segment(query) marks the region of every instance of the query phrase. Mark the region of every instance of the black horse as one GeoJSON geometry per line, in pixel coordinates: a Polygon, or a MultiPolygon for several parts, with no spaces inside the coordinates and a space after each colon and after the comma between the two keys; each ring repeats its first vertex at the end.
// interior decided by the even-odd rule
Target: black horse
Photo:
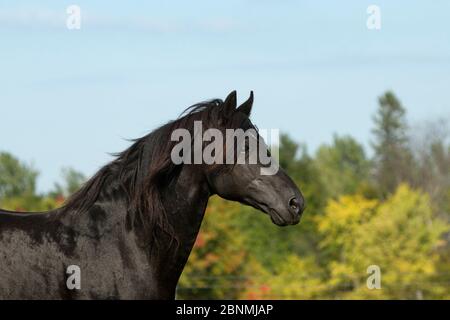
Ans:
{"type": "Polygon", "coordinates": [[[171,133],[177,128],[185,128],[191,132],[195,121],[202,121],[204,127],[221,129],[254,128],[249,118],[253,102],[253,95],[239,107],[236,106],[236,93],[232,92],[224,101],[217,99],[192,106],[178,119],[162,126],[146,136],[135,141],[129,149],[117,155],[116,159],[104,167],[60,208],[50,212],[40,213],[17,213],[0,210],[0,299],[175,299],[176,286],[197,236],[209,197],[214,194],[255,207],[268,214],[274,223],[281,226],[297,224],[304,207],[303,197],[294,183],[281,169],[274,175],[261,175],[260,170],[264,165],[259,162],[255,164],[175,164],[171,159],[171,151],[176,143],[171,138],[171,133]],[[68,287],[68,266],[79,266],[81,288],[68,287]]]}

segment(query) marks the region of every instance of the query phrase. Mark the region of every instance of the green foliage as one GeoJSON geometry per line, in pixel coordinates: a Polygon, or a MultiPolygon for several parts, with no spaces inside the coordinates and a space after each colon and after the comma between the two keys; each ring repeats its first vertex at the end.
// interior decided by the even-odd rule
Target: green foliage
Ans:
{"type": "Polygon", "coordinates": [[[11,154],[4,152],[0,152],[0,199],[10,197],[15,197],[25,195],[33,195],[35,191],[36,180],[38,173],[30,166],[22,163],[11,154]]]}
{"type": "Polygon", "coordinates": [[[405,118],[406,113],[407,112],[393,92],[388,91],[383,96],[379,97],[379,108],[376,115],[374,117],[375,128],[373,130],[376,140],[379,143],[374,146],[378,154],[384,154],[389,146],[398,146],[407,142],[406,130],[407,126],[405,118]]]}
{"type": "Polygon", "coordinates": [[[369,162],[366,158],[363,147],[356,140],[348,136],[340,137],[335,134],[332,146],[324,145],[319,148],[316,155],[315,164],[320,175],[323,187],[321,192],[325,193],[327,197],[335,198],[344,194],[352,194],[362,190],[368,183],[369,173],[369,162]]]}
{"type": "Polygon", "coordinates": [[[8,210],[22,212],[42,212],[54,209],[58,207],[63,203],[62,199],[57,198],[49,196],[27,195],[19,197],[12,197],[3,199],[0,203],[1,208],[8,210]]]}
{"type": "Polygon", "coordinates": [[[323,290],[327,288],[322,279],[321,268],[317,264],[312,257],[302,258],[295,254],[288,254],[285,258],[278,266],[274,272],[267,272],[265,268],[261,265],[253,266],[251,276],[249,276],[247,284],[240,297],[244,299],[316,299],[321,298],[323,290]]]}
{"type": "Polygon", "coordinates": [[[439,248],[443,247],[445,243],[442,239],[444,232],[450,230],[449,225],[442,221],[433,218],[429,197],[425,194],[411,190],[407,185],[401,185],[394,194],[384,202],[365,199],[358,195],[354,196],[345,196],[338,200],[330,202],[320,223],[319,231],[325,236],[321,246],[327,249],[331,249],[332,254],[327,265],[329,269],[329,278],[325,280],[333,287],[332,298],[370,298],[413,299],[419,296],[425,298],[437,298],[445,291],[447,285],[434,282],[432,278],[436,275],[439,248]],[[367,288],[365,271],[369,265],[376,265],[380,267],[382,274],[382,290],[371,290],[367,288]]]}
{"type": "Polygon", "coordinates": [[[81,173],[77,171],[72,168],[63,168],[62,173],[63,181],[64,181],[63,185],[56,183],[54,193],[58,195],[62,195],[67,197],[79,189],[82,184],[86,181],[86,177],[81,173]]]}

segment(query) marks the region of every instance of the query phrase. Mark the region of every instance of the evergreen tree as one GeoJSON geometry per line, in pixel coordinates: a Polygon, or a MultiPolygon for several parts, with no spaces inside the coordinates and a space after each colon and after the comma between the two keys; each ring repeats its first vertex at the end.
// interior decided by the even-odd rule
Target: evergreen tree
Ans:
{"type": "Polygon", "coordinates": [[[392,92],[387,92],[379,98],[379,107],[376,114],[373,119],[375,125],[373,132],[375,139],[372,145],[375,152],[375,178],[381,195],[385,196],[390,193],[392,193],[401,182],[410,182],[411,172],[412,156],[407,144],[408,140],[407,135],[407,124],[405,118],[406,111],[400,102],[392,92]]]}

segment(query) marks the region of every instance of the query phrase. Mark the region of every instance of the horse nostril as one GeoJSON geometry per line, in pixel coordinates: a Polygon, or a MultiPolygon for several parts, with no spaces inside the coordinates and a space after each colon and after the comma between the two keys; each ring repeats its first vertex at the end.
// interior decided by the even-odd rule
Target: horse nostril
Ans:
{"type": "Polygon", "coordinates": [[[289,205],[290,209],[294,211],[295,213],[299,213],[300,209],[300,205],[299,200],[295,197],[294,197],[289,200],[289,205]]]}

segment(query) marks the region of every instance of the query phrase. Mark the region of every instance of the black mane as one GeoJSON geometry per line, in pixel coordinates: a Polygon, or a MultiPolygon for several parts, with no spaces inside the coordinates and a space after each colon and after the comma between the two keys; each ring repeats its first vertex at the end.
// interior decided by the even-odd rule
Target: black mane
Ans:
{"type": "Polygon", "coordinates": [[[194,121],[201,121],[205,127],[213,126],[218,127],[223,116],[223,100],[215,99],[189,106],[177,120],[172,121],[156,129],[142,138],[131,140],[133,144],[125,151],[115,154],[116,159],[103,167],[76,192],[66,202],[62,209],[64,211],[72,211],[80,213],[87,211],[98,199],[105,187],[115,180],[119,183],[121,191],[126,195],[129,206],[128,219],[131,227],[142,225],[146,233],[154,237],[157,228],[173,236],[171,225],[167,221],[164,208],[161,202],[161,196],[159,188],[166,184],[177,166],[171,161],[171,151],[175,143],[169,139],[174,129],[184,128],[192,132],[194,127],[194,121]]]}

